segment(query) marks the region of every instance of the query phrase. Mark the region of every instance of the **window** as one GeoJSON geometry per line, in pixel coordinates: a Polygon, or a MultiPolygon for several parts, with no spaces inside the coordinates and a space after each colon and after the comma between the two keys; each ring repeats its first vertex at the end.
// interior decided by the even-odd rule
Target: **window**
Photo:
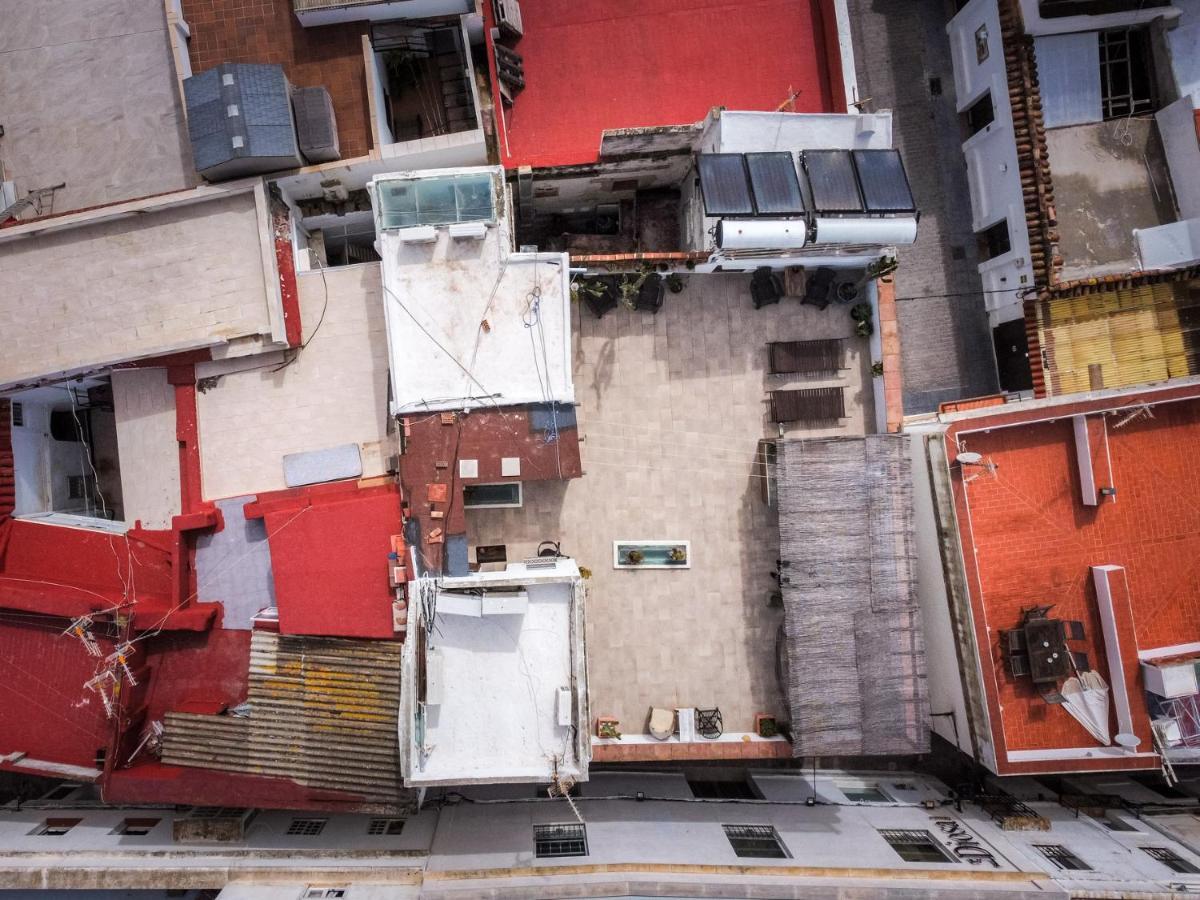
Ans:
{"type": "Polygon", "coordinates": [[[116,830],[117,834],[128,836],[146,836],[161,820],[158,818],[126,818],[116,830]]]}
{"type": "Polygon", "coordinates": [[[1162,847],[1142,847],[1141,849],[1152,858],[1160,862],[1173,871],[1182,874],[1200,874],[1200,869],[1192,863],[1184,859],[1170,849],[1162,847]]]}
{"type": "Polygon", "coordinates": [[[1100,32],[1099,40],[1101,95],[1103,118],[1109,119],[1156,111],[1157,105],[1152,49],[1148,30],[1142,29],[1122,29],[1100,32]]]}
{"type": "Polygon", "coordinates": [[[375,818],[370,821],[366,834],[373,836],[392,835],[401,835],[404,824],[404,820],[399,818],[375,818]]]}
{"type": "Polygon", "coordinates": [[[309,888],[306,893],[306,900],[317,900],[317,898],[343,898],[347,897],[347,890],[343,888],[309,888]]]}
{"type": "Polygon", "coordinates": [[[286,830],[286,835],[293,836],[316,836],[321,834],[327,821],[327,819],[305,818],[303,819],[293,819],[286,830]]]}
{"type": "Polygon", "coordinates": [[[990,92],[986,92],[965,111],[964,116],[969,135],[973,135],[983,130],[994,121],[994,109],[990,92]]]}
{"type": "Polygon", "coordinates": [[[864,803],[879,803],[892,802],[892,798],[885,793],[876,785],[845,785],[839,784],[838,788],[849,801],[864,803]]]}
{"type": "Polygon", "coordinates": [[[11,425],[14,427],[23,427],[24,423],[23,406],[21,402],[12,402],[10,407],[11,411],[11,425]]]}
{"type": "Polygon", "coordinates": [[[977,234],[981,260],[988,260],[1002,255],[1011,251],[1011,244],[1007,219],[1003,219],[977,234]]]}
{"type": "Polygon", "coordinates": [[[780,840],[774,827],[766,825],[722,825],[724,831],[736,855],[742,858],[788,858],[789,855],[780,840]]]}
{"type": "Polygon", "coordinates": [[[1036,849],[1061,870],[1090,871],[1091,867],[1062,845],[1034,845],[1036,849]]]}
{"type": "Polygon", "coordinates": [[[990,53],[988,41],[988,34],[987,25],[983,24],[974,32],[977,63],[981,64],[989,58],[990,53]]]}
{"type": "Polygon", "coordinates": [[[539,858],[582,856],[588,856],[585,825],[581,824],[550,824],[534,826],[535,856],[539,858]]]}
{"type": "Polygon", "coordinates": [[[36,833],[41,836],[63,836],[82,821],[80,818],[48,818],[36,833]]]}
{"type": "Polygon", "coordinates": [[[687,782],[694,797],[702,799],[762,799],[746,779],[734,780],[713,780],[688,778],[687,782]]]}
{"type": "Polygon", "coordinates": [[[880,830],[880,834],[904,861],[926,863],[949,863],[954,861],[948,853],[935,841],[930,832],[922,830],[880,830]]]}
{"type": "Polygon", "coordinates": [[[79,500],[90,499],[93,493],[90,489],[92,479],[86,475],[70,475],[67,480],[68,482],[68,499],[73,500],[79,500]]]}
{"type": "Polygon", "coordinates": [[[522,506],[522,493],[521,482],[510,482],[499,484],[473,484],[465,485],[463,489],[464,503],[464,508],[490,507],[495,508],[513,508],[522,506]]]}
{"type": "Polygon", "coordinates": [[[74,784],[63,784],[56,787],[42,797],[41,799],[54,801],[65,799],[81,786],[74,784]]]}

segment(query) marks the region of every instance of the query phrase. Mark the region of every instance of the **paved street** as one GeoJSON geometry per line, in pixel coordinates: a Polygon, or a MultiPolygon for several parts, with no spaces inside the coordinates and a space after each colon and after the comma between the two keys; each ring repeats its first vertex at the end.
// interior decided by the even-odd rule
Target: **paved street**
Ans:
{"type": "Polygon", "coordinates": [[[864,110],[894,109],[894,145],[901,151],[921,215],[918,242],[901,250],[896,292],[902,345],[905,413],[932,411],[942,401],[994,392],[997,388],[992,344],[977,271],[977,256],[971,228],[968,186],[955,109],[953,74],[945,25],[951,13],[944,0],[849,0],[860,99],[867,100],[864,110]]]}

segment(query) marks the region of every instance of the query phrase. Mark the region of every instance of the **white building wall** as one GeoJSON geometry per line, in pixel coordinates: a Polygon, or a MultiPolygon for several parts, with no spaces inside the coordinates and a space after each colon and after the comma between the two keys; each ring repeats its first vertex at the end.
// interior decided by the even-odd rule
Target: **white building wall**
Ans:
{"type": "Polygon", "coordinates": [[[964,112],[990,91],[995,121],[963,142],[967,165],[973,228],[977,233],[1001,221],[1006,221],[1012,250],[979,264],[991,326],[1023,316],[1018,290],[1034,286],[1030,253],[1006,75],[997,0],[971,0],[948,24],[959,113],[964,112]],[[988,55],[980,61],[976,40],[986,41],[988,55]]]}
{"type": "Polygon", "coordinates": [[[378,262],[302,273],[297,278],[305,346],[297,352],[199,364],[198,416],[204,497],[214,499],[286,488],[281,458],[286,454],[323,449],[355,442],[361,449],[364,478],[385,474],[391,443],[387,434],[387,346],[378,262]],[[280,369],[287,358],[295,361],[280,369]]]}
{"type": "Polygon", "coordinates": [[[171,527],[171,518],[181,513],[181,501],[178,442],[176,436],[176,408],[174,387],[167,382],[167,370],[162,368],[115,370],[111,376],[115,413],[125,521],[131,524],[139,520],[146,529],[165,529],[171,527]]]}
{"type": "Polygon", "coordinates": [[[241,336],[271,333],[271,308],[278,287],[264,279],[264,262],[254,191],[213,195],[213,199],[178,207],[148,209],[135,215],[38,234],[35,226],[17,226],[0,235],[0,332],[5,338],[4,354],[0,355],[0,388],[59,373],[96,369],[115,362],[217,344],[241,336]]]}

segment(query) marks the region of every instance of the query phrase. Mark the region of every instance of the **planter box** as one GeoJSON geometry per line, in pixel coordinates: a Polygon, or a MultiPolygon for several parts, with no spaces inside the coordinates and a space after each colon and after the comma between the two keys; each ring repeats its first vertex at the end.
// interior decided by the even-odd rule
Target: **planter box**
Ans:
{"type": "Polygon", "coordinates": [[[613,567],[617,569],[689,569],[691,564],[690,541],[657,541],[619,540],[613,542],[613,567]],[[670,560],[669,553],[674,548],[683,548],[685,557],[683,561],[675,562],[670,560]],[[643,561],[639,563],[629,562],[629,551],[638,550],[643,556],[643,561]]]}

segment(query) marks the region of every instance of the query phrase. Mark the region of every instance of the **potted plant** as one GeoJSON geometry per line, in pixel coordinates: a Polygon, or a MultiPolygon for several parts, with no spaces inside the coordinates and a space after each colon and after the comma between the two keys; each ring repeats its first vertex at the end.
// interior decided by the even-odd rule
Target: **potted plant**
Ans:
{"type": "Polygon", "coordinates": [[[674,564],[681,564],[687,562],[687,553],[686,548],[681,546],[677,547],[673,547],[668,551],[667,558],[667,562],[674,564]]]}
{"type": "Polygon", "coordinates": [[[639,565],[644,562],[644,554],[641,550],[635,549],[630,549],[626,554],[625,559],[625,563],[629,565],[639,565]]]}
{"type": "Polygon", "coordinates": [[[599,717],[597,721],[597,736],[601,739],[620,739],[621,735],[619,728],[619,722],[616,718],[599,717]]]}
{"type": "Polygon", "coordinates": [[[755,717],[755,730],[759,737],[766,738],[775,737],[778,733],[778,726],[776,718],[772,715],[763,713],[758,713],[755,717]]]}
{"type": "Polygon", "coordinates": [[[855,334],[860,337],[868,337],[874,332],[873,321],[873,312],[870,303],[859,303],[850,308],[850,317],[855,323],[855,334]]]}
{"type": "Polygon", "coordinates": [[[673,293],[680,293],[684,288],[684,281],[681,275],[677,273],[671,273],[664,279],[667,289],[673,293]]]}
{"type": "Polygon", "coordinates": [[[882,361],[877,361],[872,363],[871,371],[873,377],[881,377],[884,372],[884,366],[882,361]]]}

